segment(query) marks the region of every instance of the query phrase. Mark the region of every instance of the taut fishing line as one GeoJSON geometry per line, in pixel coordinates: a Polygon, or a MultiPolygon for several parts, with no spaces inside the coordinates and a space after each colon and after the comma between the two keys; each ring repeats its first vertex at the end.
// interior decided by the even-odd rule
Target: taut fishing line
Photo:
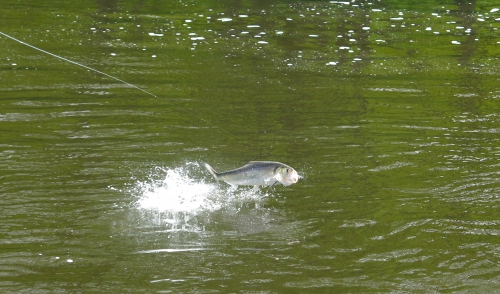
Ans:
{"type": "Polygon", "coordinates": [[[60,56],[44,50],[42,49],[20,40],[11,36],[0,31],[0,35],[2,35],[19,43],[46,54],[62,60],[70,63],[84,68],[95,72],[106,76],[120,82],[137,89],[152,96],[157,98],[157,96],[145,90],[125,81],[113,76],[103,72],[87,66],[60,56]]]}

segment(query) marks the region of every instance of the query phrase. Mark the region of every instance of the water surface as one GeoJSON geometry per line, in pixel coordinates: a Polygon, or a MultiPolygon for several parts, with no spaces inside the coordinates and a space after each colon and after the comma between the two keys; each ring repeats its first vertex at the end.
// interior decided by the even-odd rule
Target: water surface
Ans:
{"type": "Polygon", "coordinates": [[[500,251],[498,244],[499,173],[498,34],[500,11],[492,2],[429,2],[418,4],[408,1],[343,2],[339,1],[263,1],[243,2],[195,1],[159,3],[126,1],[36,2],[1,1],[0,17],[1,31],[34,46],[118,78],[150,92],[152,96],[109,77],[43,53],[2,36],[0,40],[0,221],[1,292],[127,292],[214,293],[241,292],[283,293],[298,292],[462,292],[498,290],[500,251]],[[250,160],[275,160],[291,165],[304,177],[295,185],[253,192],[250,187],[231,192],[228,185],[215,182],[202,166],[204,161],[221,170],[238,167],[250,160]]]}

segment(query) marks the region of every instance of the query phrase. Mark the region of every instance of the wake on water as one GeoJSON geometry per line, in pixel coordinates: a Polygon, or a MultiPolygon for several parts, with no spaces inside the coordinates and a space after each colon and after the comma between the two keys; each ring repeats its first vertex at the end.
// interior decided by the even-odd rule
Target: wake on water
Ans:
{"type": "Polygon", "coordinates": [[[195,162],[188,162],[182,166],[174,168],[156,168],[147,180],[137,182],[132,192],[137,198],[133,206],[141,212],[143,216],[153,222],[153,226],[161,226],[163,230],[169,230],[197,231],[204,230],[208,222],[211,214],[222,211],[227,214],[235,214],[246,205],[252,204],[258,207],[269,195],[264,191],[255,191],[248,187],[242,187],[235,191],[231,190],[230,186],[222,183],[216,183],[203,166],[195,162]]]}

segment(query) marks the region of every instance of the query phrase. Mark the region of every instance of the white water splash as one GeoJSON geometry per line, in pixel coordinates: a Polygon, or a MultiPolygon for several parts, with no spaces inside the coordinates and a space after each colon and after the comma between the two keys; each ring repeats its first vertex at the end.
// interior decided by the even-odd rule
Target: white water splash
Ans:
{"type": "Polygon", "coordinates": [[[182,168],[170,169],[165,170],[166,176],[164,180],[160,183],[139,182],[138,184],[142,187],[142,194],[137,203],[138,209],[149,209],[161,211],[182,212],[192,212],[200,209],[207,205],[208,196],[218,188],[213,184],[208,184],[190,177],[188,173],[182,168]]]}
{"type": "Polygon", "coordinates": [[[155,226],[165,226],[167,230],[176,230],[197,231],[204,230],[205,225],[210,221],[210,214],[219,211],[223,211],[230,214],[238,211],[244,203],[252,203],[258,206],[260,202],[266,199],[267,194],[262,191],[254,191],[249,187],[242,187],[235,191],[231,190],[230,186],[223,183],[217,183],[199,163],[189,162],[182,166],[174,168],[156,168],[146,181],[137,181],[134,193],[138,198],[134,206],[143,213],[143,216],[153,221],[155,226]]]}

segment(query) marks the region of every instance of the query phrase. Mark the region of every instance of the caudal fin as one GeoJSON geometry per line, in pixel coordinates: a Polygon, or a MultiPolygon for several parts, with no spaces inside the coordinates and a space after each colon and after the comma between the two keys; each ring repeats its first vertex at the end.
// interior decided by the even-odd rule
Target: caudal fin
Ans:
{"type": "Polygon", "coordinates": [[[205,166],[206,168],[213,177],[218,181],[219,179],[217,173],[209,164],[205,163],[205,166]]]}

